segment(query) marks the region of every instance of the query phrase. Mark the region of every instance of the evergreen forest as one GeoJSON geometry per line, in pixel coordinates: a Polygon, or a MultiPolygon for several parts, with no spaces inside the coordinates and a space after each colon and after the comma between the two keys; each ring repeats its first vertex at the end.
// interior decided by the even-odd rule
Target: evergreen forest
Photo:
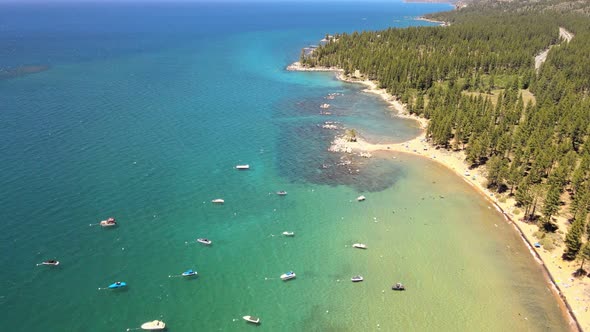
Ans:
{"type": "Polygon", "coordinates": [[[559,215],[567,218],[570,225],[566,231],[564,259],[573,260],[583,253],[579,251],[590,236],[589,210],[590,200],[590,1],[538,0],[511,1],[475,0],[466,2],[467,6],[453,11],[428,15],[428,19],[444,21],[446,26],[393,28],[382,31],[366,31],[349,34],[336,34],[310,54],[302,54],[300,61],[305,66],[337,66],[350,75],[358,71],[364,77],[375,81],[406,104],[408,112],[430,119],[426,137],[437,147],[464,151],[468,162],[473,167],[486,166],[488,188],[501,194],[515,199],[523,220],[538,225],[540,232],[555,233],[559,228],[554,218],[559,215]],[[534,58],[549,47],[546,61],[536,68],[534,58]],[[560,36],[560,28],[573,34],[571,42],[560,36]]]}

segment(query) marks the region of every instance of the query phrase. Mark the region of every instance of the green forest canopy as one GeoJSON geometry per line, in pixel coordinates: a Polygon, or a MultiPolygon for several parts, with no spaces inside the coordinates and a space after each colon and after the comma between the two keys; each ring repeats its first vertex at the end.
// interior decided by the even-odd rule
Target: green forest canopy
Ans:
{"type": "Polygon", "coordinates": [[[448,27],[426,27],[392,28],[382,31],[369,31],[340,34],[308,55],[302,55],[301,61],[304,66],[338,66],[348,74],[358,70],[367,78],[379,81],[380,85],[407,104],[408,111],[430,119],[427,134],[431,142],[442,147],[465,150],[468,162],[475,166],[486,165],[488,185],[491,189],[513,196],[524,211],[525,220],[536,221],[542,231],[556,231],[552,217],[559,213],[568,213],[576,234],[568,234],[566,258],[573,259],[590,233],[587,217],[590,206],[590,99],[590,34],[589,1],[531,0],[504,2],[485,0],[472,0],[468,6],[459,10],[429,15],[429,18],[449,22],[448,27]],[[553,44],[545,63],[537,71],[534,66],[535,56],[553,44]],[[569,43],[559,39],[560,26],[574,33],[575,37],[569,43]],[[534,94],[536,102],[525,102],[522,95],[525,90],[534,94]],[[568,202],[567,209],[561,208],[564,202],[568,202]]]}

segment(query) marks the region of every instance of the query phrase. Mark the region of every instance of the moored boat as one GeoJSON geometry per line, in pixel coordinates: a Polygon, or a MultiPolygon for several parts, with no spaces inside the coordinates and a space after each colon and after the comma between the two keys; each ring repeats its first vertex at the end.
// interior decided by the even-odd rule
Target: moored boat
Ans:
{"type": "Polygon", "coordinates": [[[296,274],[292,271],[288,271],[290,272],[285,273],[280,276],[281,280],[285,281],[288,280],[292,279],[296,277],[296,274]]]}
{"type": "Polygon", "coordinates": [[[358,197],[357,196],[357,201],[360,201],[358,202],[366,200],[366,197],[362,195],[358,197]]]}
{"type": "Polygon", "coordinates": [[[361,282],[365,279],[362,276],[358,275],[357,276],[353,276],[351,279],[352,282],[361,282]]]}
{"type": "Polygon", "coordinates": [[[285,191],[279,191],[278,190],[277,195],[282,196],[286,196],[287,194],[287,192],[285,191]]]}
{"type": "Polygon", "coordinates": [[[243,319],[250,323],[257,324],[261,323],[260,322],[260,318],[258,317],[247,315],[242,317],[244,318],[243,319]]]}
{"type": "Polygon", "coordinates": [[[367,249],[367,248],[366,244],[358,243],[356,243],[352,245],[352,247],[362,249],[367,249]]]}
{"type": "Polygon", "coordinates": [[[235,168],[239,170],[247,170],[251,167],[250,166],[249,164],[244,164],[246,165],[237,165],[235,168]]]}
{"type": "Polygon", "coordinates": [[[165,324],[163,321],[155,320],[153,321],[147,322],[141,325],[141,329],[146,330],[164,330],[166,325],[165,324]]]}
{"type": "Polygon", "coordinates": [[[396,283],[396,284],[392,286],[392,290],[400,291],[404,291],[405,290],[405,286],[401,283],[396,283]]]}
{"type": "Polygon", "coordinates": [[[184,277],[189,277],[196,276],[198,273],[197,272],[192,270],[193,269],[190,269],[186,271],[181,274],[184,277]]]}
{"type": "Polygon", "coordinates": [[[198,238],[196,241],[203,244],[208,245],[212,244],[212,241],[208,239],[204,238],[198,238]]]}
{"type": "Polygon", "coordinates": [[[211,202],[215,204],[224,204],[224,200],[220,198],[216,199],[213,199],[211,202]]]}
{"type": "Polygon", "coordinates": [[[116,226],[117,224],[116,220],[113,218],[111,217],[106,220],[103,220],[99,223],[101,227],[109,227],[116,226]]]}
{"type": "Polygon", "coordinates": [[[126,282],[118,282],[120,281],[113,283],[107,287],[110,289],[113,289],[122,288],[127,286],[126,282]]]}
{"type": "Polygon", "coordinates": [[[289,237],[293,237],[295,235],[294,232],[284,231],[286,232],[281,233],[284,235],[289,237]]]}
{"type": "Polygon", "coordinates": [[[47,260],[42,262],[42,263],[36,265],[41,265],[56,266],[60,264],[60,262],[56,260],[55,260],[51,259],[53,260],[47,260]]]}

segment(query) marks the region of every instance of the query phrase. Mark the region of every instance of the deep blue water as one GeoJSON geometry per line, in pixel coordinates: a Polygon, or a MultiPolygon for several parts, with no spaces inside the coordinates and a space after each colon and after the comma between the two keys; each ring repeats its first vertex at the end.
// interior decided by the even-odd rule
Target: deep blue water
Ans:
{"type": "MultiPolygon", "coordinates": [[[[0,81],[0,216],[4,230],[0,235],[0,318],[4,331],[119,331],[155,319],[164,319],[171,331],[214,330],[232,331],[250,328],[239,317],[248,314],[262,316],[264,330],[370,330],[377,321],[387,330],[452,329],[458,325],[452,317],[471,317],[458,326],[477,329],[490,326],[494,316],[519,311],[540,317],[525,323],[512,316],[496,325],[499,331],[509,326],[558,330],[564,326],[557,306],[541,282],[521,298],[511,292],[531,271],[510,262],[493,250],[476,249],[469,255],[462,249],[467,240],[486,233],[485,224],[466,226],[470,215],[486,221],[501,218],[488,210],[484,202],[459,183],[457,199],[444,208],[450,220],[449,237],[457,237],[451,247],[412,227],[416,241],[395,247],[410,237],[383,236],[398,219],[389,209],[405,202],[407,218],[440,218],[439,206],[428,209],[404,201],[419,201],[423,191],[413,191],[431,184],[443,169],[426,176],[418,171],[425,162],[410,158],[403,163],[380,158],[353,161],[352,167],[340,167],[342,156],[325,151],[336,132],[320,128],[327,120],[358,129],[364,136],[377,141],[404,141],[419,132],[413,123],[392,118],[380,99],[362,92],[361,87],[340,83],[330,74],[285,72],[284,67],[298,58],[301,47],[316,43],[327,33],[429,24],[412,19],[427,12],[451,9],[445,4],[361,3],[332,3],[326,4],[151,3],[55,4],[0,5],[0,67],[6,75],[0,81]],[[505,293],[483,288],[480,280],[444,273],[437,277],[443,284],[464,277],[466,292],[483,292],[478,296],[463,296],[457,292],[431,293],[424,291],[401,302],[381,294],[393,274],[377,258],[411,257],[422,250],[399,253],[424,237],[433,253],[443,252],[454,257],[453,264],[469,266],[472,271],[493,267],[488,279],[507,284],[505,293]],[[360,288],[342,288],[339,282],[360,271],[372,277],[360,288]],[[371,242],[373,256],[352,255],[345,247],[360,239],[371,242]],[[422,306],[430,308],[432,319],[424,319],[419,312],[406,312],[404,320],[392,316],[390,310],[399,311],[422,306]],[[117,280],[127,281],[129,288],[119,293],[97,290],[117,280]],[[121,225],[112,230],[89,225],[114,215],[121,225]],[[332,115],[319,114],[327,94],[341,93],[333,102],[332,115]],[[280,274],[294,268],[299,278],[286,284],[276,280],[280,274]],[[191,267],[201,275],[192,281],[172,277],[191,267]],[[39,267],[35,264],[52,257],[62,261],[58,268],[39,267]],[[350,204],[361,192],[371,196],[371,203],[362,206],[350,204]],[[209,237],[215,242],[211,248],[195,245],[196,237],[209,237]],[[380,224],[362,225],[359,221],[374,217],[384,221],[380,224]],[[351,312],[351,302],[365,297],[362,308],[351,312]],[[250,163],[250,171],[237,172],[235,164],[250,163]],[[278,236],[287,229],[298,234],[290,240],[278,236]],[[214,207],[209,200],[222,197],[227,203],[214,207]],[[273,193],[285,189],[290,194],[282,199],[273,193]]],[[[432,265],[419,260],[396,272],[417,285],[431,285],[432,265]]],[[[526,252],[509,228],[488,240],[496,246],[508,237],[514,247],[526,252]]],[[[533,259],[523,254],[523,265],[533,259]]]]}

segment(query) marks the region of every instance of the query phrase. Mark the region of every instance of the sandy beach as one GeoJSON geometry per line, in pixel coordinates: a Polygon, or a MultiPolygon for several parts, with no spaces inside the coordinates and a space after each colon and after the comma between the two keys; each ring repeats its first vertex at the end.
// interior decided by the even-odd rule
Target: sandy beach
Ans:
{"type": "MultiPolygon", "coordinates": [[[[572,273],[579,267],[579,261],[569,262],[560,259],[564,249],[563,243],[550,251],[540,248],[535,248],[533,244],[539,241],[533,234],[538,230],[536,225],[523,222],[519,220],[523,216],[515,213],[520,211],[515,207],[515,202],[513,198],[499,196],[487,189],[485,176],[486,172],[485,166],[469,170],[469,166],[465,161],[465,153],[461,151],[452,151],[432,146],[426,139],[425,130],[428,124],[428,120],[408,113],[404,105],[384,89],[380,89],[377,82],[353,78],[345,76],[342,70],[335,68],[304,68],[298,63],[294,63],[286,69],[293,71],[334,71],[338,78],[346,82],[364,84],[367,88],[363,91],[378,95],[390,105],[390,109],[399,117],[412,119],[418,122],[423,130],[419,136],[406,142],[393,144],[374,144],[363,139],[361,132],[356,142],[350,142],[343,137],[336,137],[332,143],[330,150],[348,153],[366,154],[375,151],[388,151],[392,153],[407,153],[430,159],[443,165],[460,176],[481,194],[499,211],[505,216],[507,222],[511,223],[520,234],[536,261],[543,266],[547,274],[548,287],[558,299],[565,313],[570,317],[572,330],[590,330],[590,314],[587,310],[590,306],[590,283],[587,278],[578,279],[572,277],[572,273]]],[[[557,221],[560,226],[560,230],[566,231],[567,218],[559,217],[557,221]]]]}
{"type": "Polygon", "coordinates": [[[423,17],[418,17],[416,20],[439,24],[441,26],[449,26],[450,24],[448,22],[436,20],[430,19],[423,17]]]}

